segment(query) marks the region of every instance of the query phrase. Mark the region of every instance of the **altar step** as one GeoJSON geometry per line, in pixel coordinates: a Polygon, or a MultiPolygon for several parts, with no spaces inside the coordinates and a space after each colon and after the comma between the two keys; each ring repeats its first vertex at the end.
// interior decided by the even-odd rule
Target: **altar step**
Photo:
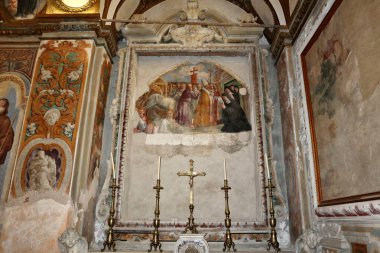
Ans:
{"type": "MultiPolygon", "coordinates": [[[[118,241],[116,244],[116,252],[125,253],[147,253],[149,248],[150,243],[149,241],[139,242],[123,242],[118,241]]],[[[236,242],[236,247],[237,253],[246,253],[250,252],[259,253],[275,253],[272,247],[270,251],[266,251],[267,243],[265,242],[258,242],[254,243],[250,242],[244,243],[246,242],[236,242]]],[[[209,242],[210,253],[227,253],[223,251],[223,242],[209,242]]],[[[173,253],[175,248],[176,242],[163,242],[162,247],[163,253],[173,253]]],[[[287,249],[281,249],[281,253],[293,253],[294,251],[287,249]]],[[[101,253],[101,249],[94,249],[89,252],[94,253],[101,253]]],[[[109,253],[113,252],[112,250],[104,251],[109,253]]],[[[152,253],[159,253],[159,251],[154,251],[153,249],[152,253]]],[[[233,251],[229,251],[232,253],[233,251]]]]}
{"type": "MultiPolygon", "coordinates": [[[[251,251],[238,251],[235,253],[270,253],[275,251],[271,250],[273,251],[260,250],[255,250],[251,251]]],[[[118,253],[147,253],[147,251],[115,251],[118,253]]],[[[97,251],[90,251],[90,253],[116,253],[113,251],[103,251],[105,252],[97,251]]],[[[210,253],[225,253],[227,252],[219,251],[210,251],[210,253]]],[[[294,251],[282,251],[281,249],[281,253],[294,253],[294,251]]],[[[160,253],[173,253],[173,251],[164,251],[160,253]]],[[[233,253],[233,251],[230,251],[230,253],[233,253]]],[[[153,253],[155,252],[153,251],[152,251],[153,253]]],[[[158,253],[158,251],[156,252],[158,253]]]]}

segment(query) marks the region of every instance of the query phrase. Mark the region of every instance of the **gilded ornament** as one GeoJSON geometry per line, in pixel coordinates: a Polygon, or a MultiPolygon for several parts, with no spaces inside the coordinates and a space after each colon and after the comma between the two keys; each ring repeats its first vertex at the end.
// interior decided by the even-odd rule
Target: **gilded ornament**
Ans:
{"type": "Polygon", "coordinates": [[[65,3],[65,0],[56,0],[58,1],[54,1],[55,5],[61,10],[62,10],[66,12],[73,13],[83,12],[87,10],[93,6],[96,2],[96,0],[88,0],[86,3],[79,7],[70,5],[67,3],[65,3]]]}

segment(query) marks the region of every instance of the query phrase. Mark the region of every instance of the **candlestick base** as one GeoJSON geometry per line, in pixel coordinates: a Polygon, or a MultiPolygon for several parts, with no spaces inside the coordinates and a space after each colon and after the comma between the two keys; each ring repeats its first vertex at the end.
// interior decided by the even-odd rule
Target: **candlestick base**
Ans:
{"type": "Polygon", "coordinates": [[[159,250],[159,252],[162,252],[161,246],[162,246],[159,240],[159,234],[154,233],[154,236],[152,241],[151,239],[150,248],[148,251],[149,252],[151,252],[154,247],[154,251],[157,251],[157,247],[159,250]]]}
{"type": "Polygon", "coordinates": [[[194,234],[197,234],[198,232],[196,228],[197,226],[194,222],[193,212],[194,208],[194,206],[195,205],[191,204],[189,206],[190,211],[190,215],[188,219],[188,224],[187,222],[186,227],[184,233],[188,233],[188,231],[189,231],[194,234]]]}
{"type": "Polygon", "coordinates": [[[103,244],[103,248],[101,251],[103,252],[107,247],[108,249],[109,250],[116,251],[115,247],[114,232],[113,228],[117,219],[115,217],[115,204],[116,190],[120,188],[116,183],[116,178],[113,178],[112,180],[112,184],[109,188],[113,189],[112,190],[112,201],[110,210],[110,214],[108,220],[109,230],[108,228],[107,234],[107,238],[105,242],[103,244]]]}
{"type": "Polygon", "coordinates": [[[227,249],[228,253],[231,249],[232,247],[233,251],[236,251],[235,247],[235,243],[233,242],[231,233],[230,229],[231,225],[230,212],[228,200],[229,199],[228,192],[228,191],[232,188],[228,186],[228,181],[226,178],[224,181],[224,186],[220,188],[225,191],[225,216],[226,214],[225,222],[226,230],[224,246],[223,251],[225,252],[227,249]]]}
{"type": "Polygon", "coordinates": [[[152,239],[150,244],[150,248],[147,252],[151,252],[154,247],[154,251],[157,251],[157,247],[159,250],[159,252],[162,252],[161,246],[162,246],[159,239],[159,233],[160,221],[159,217],[160,213],[159,201],[160,197],[160,190],[164,189],[164,188],[160,186],[160,179],[157,179],[156,186],[155,186],[152,188],[156,190],[156,203],[155,212],[154,210],[155,217],[153,221],[154,230],[153,235],[153,239],[152,239]]]}
{"type": "Polygon", "coordinates": [[[267,250],[268,252],[272,246],[276,253],[280,252],[281,250],[279,246],[279,244],[277,240],[276,225],[276,220],[274,216],[275,211],[274,213],[273,194],[273,190],[275,187],[272,183],[271,179],[269,176],[267,186],[266,184],[265,188],[268,188],[269,194],[269,201],[270,199],[269,206],[270,206],[269,211],[270,215],[269,222],[271,229],[270,238],[267,240],[268,244],[267,250]]]}

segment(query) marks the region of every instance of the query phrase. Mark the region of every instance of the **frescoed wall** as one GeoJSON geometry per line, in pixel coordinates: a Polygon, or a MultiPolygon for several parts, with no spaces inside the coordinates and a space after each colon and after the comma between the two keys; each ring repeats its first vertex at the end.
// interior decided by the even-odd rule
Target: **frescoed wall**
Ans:
{"type": "Polygon", "coordinates": [[[26,112],[25,124],[22,133],[17,165],[14,178],[12,190],[13,195],[19,196],[29,190],[56,190],[60,189],[67,190],[70,181],[73,155],[74,151],[84,86],[86,78],[89,55],[88,49],[92,47],[90,41],[55,41],[51,40],[41,43],[28,105],[26,112]]]}
{"type": "Polygon", "coordinates": [[[312,133],[318,192],[319,205],[344,203],[367,199],[380,198],[380,183],[376,178],[380,175],[377,169],[380,160],[372,154],[380,153],[380,146],[377,140],[377,133],[380,129],[380,122],[378,118],[380,111],[378,104],[380,96],[380,80],[378,62],[380,50],[375,42],[379,40],[380,29],[376,27],[370,33],[362,28],[369,23],[375,23],[380,9],[377,1],[370,1],[363,5],[354,0],[337,1],[325,22],[319,28],[302,53],[303,67],[312,133]],[[368,41],[365,47],[361,40],[368,41]],[[366,21],[362,20],[363,15],[367,17],[366,21]],[[352,23],[353,18],[358,21],[352,23]],[[374,15],[366,15],[370,12],[374,15]],[[356,10],[353,15],[352,9],[356,10]]]}
{"type": "MultiPolygon", "coordinates": [[[[164,189],[160,198],[160,217],[162,225],[173,230],[173,235],[166,233],[162,237],[172,241],[184,227],[187,221],[189,201],[193,201],[195,206],[194,214],[203,231],[213,231],[208,234],[210,240],[222,240],[219,233],[224,219],[224,194],[220,189],[224,179],[223,166],[226,159],[226,173],[231,187],[230,204],[234,229],[254,230],[266,227],[262,161],[262,140],[259,91],[260,84],[256,59],[256,48],[251,48],[241,55],[233,56],[233,52],[220,52],[213,55],[181,56],[164,55],[157,56],[141,46],[141,55],[135,54],[132,47],[130,59],[126,58],[127,66],[119,76],[128,75],[120,80],[121,87],[126,93],[124,98],[123,91],[117,94],[122,105],[121,118],[118,126],[121,132],[120,163],[118,167],[118,181],[122,188],[118,202],[119,225],[125,229],[142,232],[137,235],[125,235],[126,239],[135,237],[142,239],[146,236],[143,232],[148,229],[154,208],[155,194],[147,192],[155,183],[158,176],[158,157],[161,156],[160,179],[164,189]],[[190,158],[194,161],[194,171],[207,173],[205,177],[197,177],[194,181],[194,193],[189,200],[189,178],[179,177],[177,173],[188,171],[190,158]]],[[[243,235],[249,237],[249,241],[264,237],[259,235],[243,235]]]]}

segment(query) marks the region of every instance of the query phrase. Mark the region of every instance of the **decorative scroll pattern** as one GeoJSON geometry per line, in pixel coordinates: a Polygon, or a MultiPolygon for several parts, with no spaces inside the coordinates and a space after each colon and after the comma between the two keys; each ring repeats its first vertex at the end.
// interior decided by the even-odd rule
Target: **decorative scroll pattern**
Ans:
{"type": "Polygon", "coordinates": [[[378,201],[376,202],[370,202],[358,204],[352,205],[354,204],[350,204],[335,206],[328,207],[318,208],[315,209],[315,214],[319,217],[342,218],[356,217],[365,216],[376,216],[380,215],[380,202],[378,201]]]}
{"type": "Polygon", "coordinates": [[[20,49],[2,48],[0,51],[0,73],[9,72],[19,72],[23,73],[31,79],[32,74],[33,64],[37,53],[37,49],[20,49]]]}
{"type": "Polygon", "coordinates": [[[79,106],[84,85],[88,58],[85,49],[91,46],[84,41],[49,41],[42,47],[43,51],[36,66],[36,74],[34,78],[33,87],[30,95],[31,99],[30,108],[27,114],[27,130],[25,134],[24,141],[28,141],[34,138],[43,137],[57,137],[61,138],[70,145],[73,145],[75,125],[79,114],[79,106]]]}

